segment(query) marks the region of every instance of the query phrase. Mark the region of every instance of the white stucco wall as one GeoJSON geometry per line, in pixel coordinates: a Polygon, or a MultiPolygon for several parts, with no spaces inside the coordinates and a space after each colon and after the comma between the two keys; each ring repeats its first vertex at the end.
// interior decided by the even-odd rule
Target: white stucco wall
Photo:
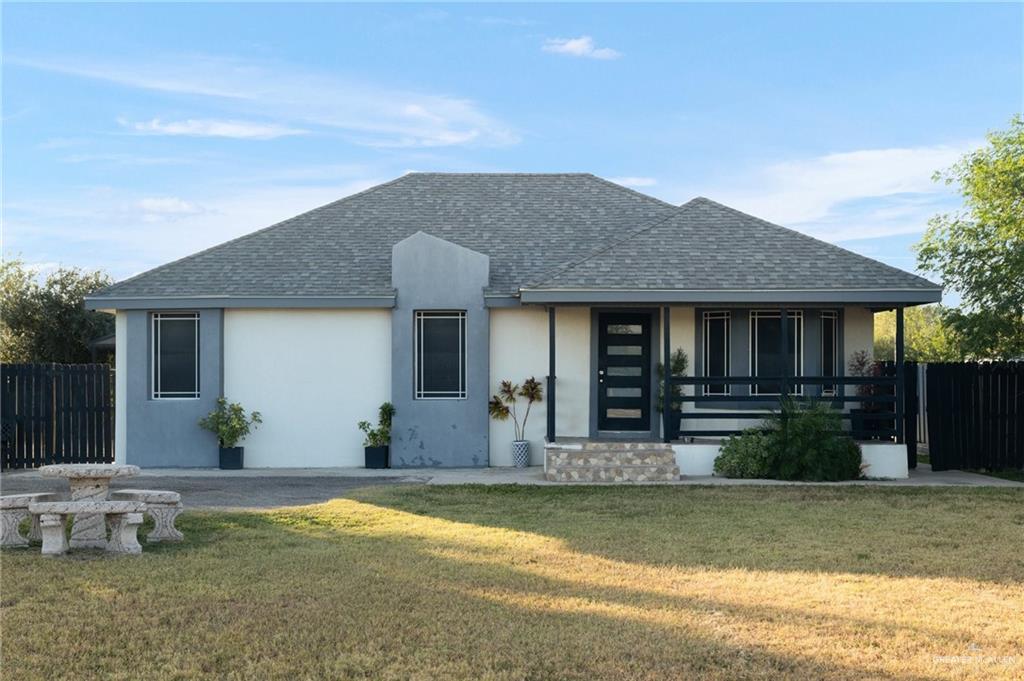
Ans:
{"type": "MultiPolygon", "coordinates": [[[[890,443],[860,443],[863,475],[866,478],[881,479],[905,479],[909,477],[905,445],[890,443]]],[[[681,475],[693,477],[700,476],[712,476],[714,472],[714,462],[720,452],[720,444],[713,443],[679,444],[672,445],[681,475]]]]}
{"type": "Polygon", "coordinates": [[[391,319],[390,310],[224,310],[224,394],[231,402],[239,402],[248,410],[261,411],[264,423],[243,442],[246,468],[364,466],[363,437],[356,425],[359,420],[375,421],[379,404],[390,399],[391,319]]]}
{"type": "MultiPolygon", "coordinates": [[[[557,436],[584,437],[589,433],[590,309],[585,307],[556,309],[556,412],[557,436]]],[[[543,383],[548,371],[548,316],[544,308],[495,308],[491,310],[490,355],[491,362],[490,375],[491,393],[495,393],[501,380],[508,379],[518,383],[531,376],[543,383]]],[[[490,466],[512,466],[511,442],[514,438],[512,421],[498,422],[492,419],[489,432],[490,466]]],[[[531,443],[531,462],[539,466],[543,461],[543,448],[546,425],[546,402],[534,405],[527,426],[527,438],[531,443]]]]}
{"type": "MultiPolygon", "coordinates": [[[[873,333],[874,314],[867,307],[845,307],[844,314],[844,322],[843,337],[845,361],[843,372],[847,373],[846,368],[854,354],[860,351],[865,351],[872,357],[874,344],[873,333]]],[[[847,395],[857,394],[858,386],[845,386],[847,395]]]]}
{"type": "Polygon", "coordinates": [[[115,464],[126,464],[127,420],[126,404],[127,396],[127,315],[124,311],[116,313],[115,318],[115,427],[114,452],[115,464]]]}

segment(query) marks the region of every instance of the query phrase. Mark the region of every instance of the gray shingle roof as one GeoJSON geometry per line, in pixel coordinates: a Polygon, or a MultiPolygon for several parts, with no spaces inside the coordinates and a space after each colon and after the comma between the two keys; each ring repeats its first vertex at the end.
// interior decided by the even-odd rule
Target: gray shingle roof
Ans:
{"type": "Polygon", "coordinates": [[[744,290],[819,289],[932,289],[938,286],[923,278],[792,230],[768,222],[699,196],[685,204],[672,214],[569,265],[549,271],[525,288],[667,289],[709,290],[724,289],[744,290]]]}
{"type": "Polygon", "coordinates": [[[515,294],[521,288],[591,287],[606,289],[798,288],[809,287],[936,288],[922,278],[701,198],[677,207],[588,174],[459,174],[413,173],[112,285],[91,298],[233,296],[371,296],[391,293],[391,248],[419,230],[491,256],[491,294],[515,294]]]}
{"type": "Polygon", "coordinates": [[[677,207],[587,174],[453,174],[413,173],[118,283],[94,297],[235,295],[254,296],[290,296],[372,295],[391,292],[391,249],[394,244],[419,230],[491,256],[491,290],[500,293],[515,293],[520,285],[609,241],[631,233],[653,220],[671,214],[677,207]]]}

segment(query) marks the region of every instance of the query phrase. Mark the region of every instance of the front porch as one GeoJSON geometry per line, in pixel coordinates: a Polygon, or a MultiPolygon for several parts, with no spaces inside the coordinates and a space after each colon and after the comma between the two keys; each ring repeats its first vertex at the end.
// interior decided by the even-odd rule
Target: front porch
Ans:
{"type": "MultiPolygon", "coordinates": [[[[883,375],[847,375],[841,335],[842,306],[787,305],[782,307],[717,305],[714,312],[704,311],[705,326],[692,322],[695,338],[673,338],[672,307],[640,305],[632,309],[591,307],[590,437],[558,436],[558,403],[556,306],[548,306],[548,363],[544,457],[545,478],[551,481],[646,482],[710,476],[722,440],[762,421],[788,399],[826,401],[839,412],[846,430],[861,446],[866,478],[905,479],[916,463],[916,453],[907,452],[903,306],[896,306],[895,360],[883,375]],[[692,375],[680,375],[664,368],[684,344],[694,356],[692,375]],[[747,343],[731,343],[731,314],[737,321],[747,343]],[[724,343],[724,361],[717,361],[707,350],[711,343],[724,343]],[[711,319],[727,319],[720,331],[706,324],[711,319]],[[808,340],[816,347],[807,351],[808,340]]],[[[868,323],[867,343],[872,337],[868,323]]]]}

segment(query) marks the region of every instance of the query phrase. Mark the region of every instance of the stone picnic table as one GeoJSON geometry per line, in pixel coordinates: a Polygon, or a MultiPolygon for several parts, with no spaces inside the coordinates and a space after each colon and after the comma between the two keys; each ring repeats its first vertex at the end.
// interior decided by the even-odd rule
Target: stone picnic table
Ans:
{"type": "MultiPolygon", "coordinates": [[[[68,480],[72,501],[104,501],[108,499],[110,480],[114,478],[136,476],[140,472],[138,466],[111,464],[57,464],[44,466],[39,469],[42,476],[64,478],[68,480]]],[[[105,518],[102,513],[92,514],[80,513],[75,515],[71,533],[70,547],[106,548],[107,544],[105,518]]]]}

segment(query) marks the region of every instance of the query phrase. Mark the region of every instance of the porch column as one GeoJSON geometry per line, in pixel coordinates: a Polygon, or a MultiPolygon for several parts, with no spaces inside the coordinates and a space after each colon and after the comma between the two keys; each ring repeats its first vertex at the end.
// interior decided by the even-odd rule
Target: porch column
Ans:
{"type": "Polygon", "coordinates": [[[780,311],[781,334],[780,349],[782,359],[781,364],[782,371],[781,376],[780,387],[781,399],[785,398],[788,394],[789,390],[789,385],[788,380],[791,374],[792,368],[788,363],[788,355],[789,335],[787,310],[783,307],[780,311]]]}
{"type": "Polygon", "coordinates": [[[667,443],[671,442],[675,435],[673,426],[672,409],[672,378],[671,355],[670,322],[670,307],[665,305],[662,310],[663,356],[663,407],[662,411],[663,427],[662,431],[663,442],[667,443]]]}
{"type": "Polygon", "coordinates": [[[546,438],[549,443],[554,443],[556,438],[556,406],[555,401],[556,383],[555,379],[556,375],[555,310],[553,306],[548,308],[549,342],[549,372],[547,378],[547,413],[546,438]]]}
{"type": "Polygon", "coordinates": [[[904,306],[898,306],[895,310],[896,327],[895,338],[895,360],[896,382],[895,390],[896,442],[900,444],[905,443],[904,402],[905,387],[904,364],[904,306]]]}

